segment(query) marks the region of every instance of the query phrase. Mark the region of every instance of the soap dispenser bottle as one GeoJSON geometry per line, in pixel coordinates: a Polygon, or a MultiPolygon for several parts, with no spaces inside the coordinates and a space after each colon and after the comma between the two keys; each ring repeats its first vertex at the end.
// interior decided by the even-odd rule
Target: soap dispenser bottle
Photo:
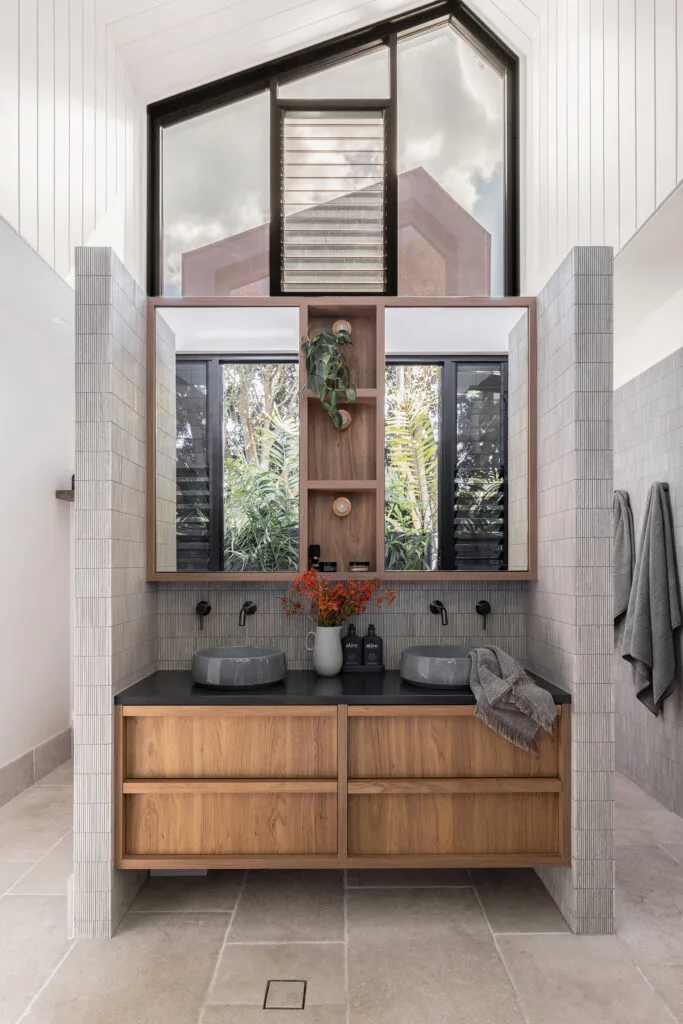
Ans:
{"type": "Polygon", "coordinates": [[[361,638],[357,635],[355,625],[351,623],[348,628],[348,633],[342,640],[343,668],[349,666],[358,666],[362,664],[362,645],[361,638]]]}
{"type": "Polygon", "coordinates": [[[374,625],[370,624],[366,635],[363,640],[363,664],[367,666],[373,666],[380,667],[383,663],[383,639],[376,634],[374,625]]]}

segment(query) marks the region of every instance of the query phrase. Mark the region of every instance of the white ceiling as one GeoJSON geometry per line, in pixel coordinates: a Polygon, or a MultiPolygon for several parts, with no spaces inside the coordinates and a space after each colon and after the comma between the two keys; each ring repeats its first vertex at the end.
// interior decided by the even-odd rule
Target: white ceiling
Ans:
{"type": "MultiPolygon", "coordinates": [[[[420,6],[420,0],[239,0],[96,0],[98,18],[127,66],[141,101],[147,103],[259,64],[420,6]]],[[[519,54],[526,54],[537,28],[543,0],[470,0],[469,7],[519,54]]]]}

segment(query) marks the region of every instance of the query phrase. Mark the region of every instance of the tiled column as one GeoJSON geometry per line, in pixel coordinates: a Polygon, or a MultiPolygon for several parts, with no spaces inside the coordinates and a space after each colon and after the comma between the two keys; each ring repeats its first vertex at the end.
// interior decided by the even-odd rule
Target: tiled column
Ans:
{"type": "Polygon", "coordinates": [[[510,333],[508,342],[507,467],[508,501],[508,570],[527,570],[529,563],[528,538],[528,356],[529,348],[527,316],[523,316],[510,333]]]}
{"type": "Polygon", "coordinates": [[[605,247],[574,248],[542,291],[538,301],[539,390],[538,449],[539,580],[530,586],[527,610],[527,666],[572,691],[572,866],[567,869],[545,869],[538,872],[576,933],[611,933],[614,928],[614,874],[612,832],[612,782],[614,763],[613,687],[610,677],[612,642],[611,496],[612,488],[612,251],[605,247]]]}
{"type": "Polygon", "coordinates": [[[114,752],[113,695],[156,668],[156,594],[145,578],[145,537],[146,387],[145,296],[110,248],[80,248],[76,250],[76,426],[74,709],[74,870],[72,894],[72,925],[76,937],[110,937],[141,881],[140,874],[113,870],[113,756],[114,752]]]}
{"type": "Polygon", "coordinates": [[[156,431],[155,435],[156,453],[156,567],[159,571],[174,572],[177,567],[176,513],[177,500],[176,495],[176,336],[162,316],[156,317],[155,332],[156,431]]]}

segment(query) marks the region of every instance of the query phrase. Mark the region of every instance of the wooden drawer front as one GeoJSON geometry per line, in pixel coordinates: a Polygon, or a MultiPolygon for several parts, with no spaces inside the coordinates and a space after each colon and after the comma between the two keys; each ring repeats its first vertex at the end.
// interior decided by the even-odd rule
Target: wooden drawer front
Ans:
{"type": "Polygon", "coordinates": [[[530,794],[507,795],[487,794],[406,794],[350,796],[348,800],[348,850],[350,856],[416,855],[519,855],[560,856],[560,795],[556,793],[530,794]]]}
{"type": "Polygon", "coordinates": [[[204,715],[132,716],[126,718],[126,777],[132,779],[159,778],[335,778],[337,773],[337,737],[336,708],[329,714],[237,714],[216,708],[214,716],[204,715]]]}
{"type": "Polygon", "coordinates": [[[337,794],[323,793],[166,793],[155,792],[125,796],[125,854],[130,855],[232,855],[335,854],[337,849],[337,794]]]}
{"type": "Polygon", "coordinates": [[[348,725],[348,778],[418,778],[555,777],[559,776],[557,728],[552,736],[545,732],[539,734],[538,755],[522,751],[494,732],[473,716],[470,708],[456,709],[460,713],[395,715],[350,714],[348,725]]]}

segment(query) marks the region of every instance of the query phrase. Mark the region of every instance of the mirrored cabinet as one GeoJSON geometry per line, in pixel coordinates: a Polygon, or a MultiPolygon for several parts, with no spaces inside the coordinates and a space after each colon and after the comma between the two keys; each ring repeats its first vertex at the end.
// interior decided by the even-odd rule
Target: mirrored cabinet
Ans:
{"type": "Polygon", "coordinates": [[[149,579],[289,579],[313,563],[335,576],[379,575],[392,579],[530,579],[535,575],[535,305],[533,299],[483,299],[317,298],[150,300],[148,551],[149,579]]]}

